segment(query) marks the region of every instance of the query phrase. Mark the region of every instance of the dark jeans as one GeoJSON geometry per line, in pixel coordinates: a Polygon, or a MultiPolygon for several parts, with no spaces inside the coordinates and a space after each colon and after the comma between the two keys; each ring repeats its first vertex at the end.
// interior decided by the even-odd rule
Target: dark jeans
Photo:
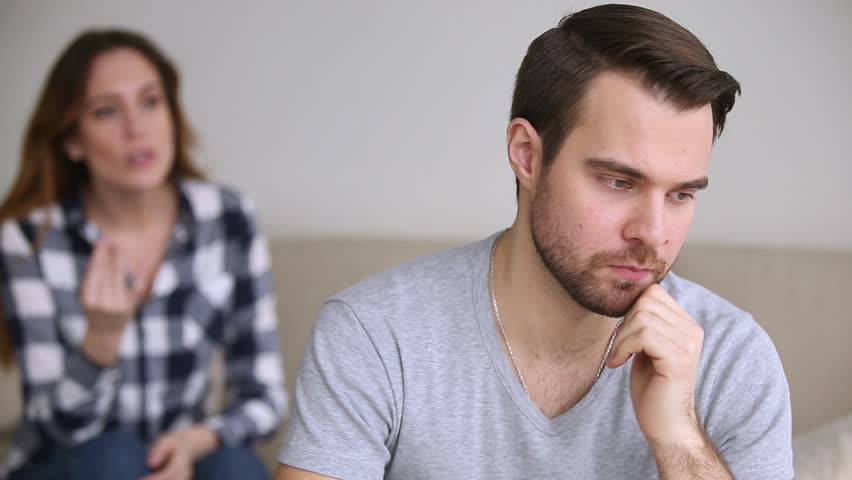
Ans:
{"type": "MultiPolygon", "coordinates": [[[[136,480],[151,472],[146,466],[147,447],[131,434],[121,431],[110,431],[80,445],[52,455],[46,461],[31,465],[12,473],[9,480],[136,480]]],[[[260,460],[251,449],[244,447],[221,447],[199,461],[195,464],[193,479],[198,480],[224,480],[228,479],[251,480],[268,480],[269,476],[260,460]]]]}

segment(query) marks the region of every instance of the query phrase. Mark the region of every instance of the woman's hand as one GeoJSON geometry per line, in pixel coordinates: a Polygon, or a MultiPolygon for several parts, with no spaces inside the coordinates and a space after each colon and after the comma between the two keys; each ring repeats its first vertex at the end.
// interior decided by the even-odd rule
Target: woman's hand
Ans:
{"type": "Polygon", "coordinates": [[[141,480],[188,480],[192,478],[194,464],[199,460],[218,447],[218,437],[209,428],[202,426],[193,426],[184,429],[163,434],[155,441],[148,454],[148,466],[156,472],[147,476],[141,480]]]}
{"type": "Polygon", "coordinates": [[[87,320],[87,331],[82,344],[84,354],[99,365],[106,366],[115,362],[118,357],[120,342],[127,324],[131,321],[141,295],[140,282],[135,280],[129,268],[121,257],[115,244],[108,240],[99,240],[96,244],[88,265],[81,291],[81,301],[87,320]]]}

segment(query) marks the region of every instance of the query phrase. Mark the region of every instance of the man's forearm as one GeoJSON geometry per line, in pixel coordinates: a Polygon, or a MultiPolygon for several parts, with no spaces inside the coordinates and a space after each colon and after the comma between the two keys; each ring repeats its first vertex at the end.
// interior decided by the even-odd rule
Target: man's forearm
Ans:
{"type": "Polygon", "coordinates": [[[735,480],[732,473],[706,434],[701,432],[701,441],[692,445],[680,445],[660,446],[653,449],[661,480],[703,479],[712,480],[735,480]]]}

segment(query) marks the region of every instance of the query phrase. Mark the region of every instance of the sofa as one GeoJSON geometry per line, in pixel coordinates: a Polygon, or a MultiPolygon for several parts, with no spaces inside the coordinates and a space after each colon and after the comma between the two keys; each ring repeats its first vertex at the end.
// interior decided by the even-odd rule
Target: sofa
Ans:
{"type": "MultiPolygon", "coordinates": [[[[702,245],[687,245],[674,267],[675,272],[704,285],[752,313],[773,339],[781,357],[790,385],[793,412],[794,452],[798,478],[852,479],[852,455],[852,377],[846,369],[852,364],[852,311],[845,302],[852,296],[852,251],[826,251],[702,245]]],[[[269,239],[279,298],[280,331],[284,365],[288,380],[294,379],[308,334],[324,298],[368,275],[402,261],[460,244],[462,240],[441,240],[374,238],[280,238],[269,239]]],[[[20,412],[16,371],[3,371],[0,375],[0,445],[2,451],[20,412]]],[[[286,426],[256,447],[271,470],[276,465],[276,452],[286,426]]],[[[210,400],[213,409],[222,395],[221,389],[215,389],[210,400]]],[[[292,398],[293,381],[287,383],[292,398]]]]}

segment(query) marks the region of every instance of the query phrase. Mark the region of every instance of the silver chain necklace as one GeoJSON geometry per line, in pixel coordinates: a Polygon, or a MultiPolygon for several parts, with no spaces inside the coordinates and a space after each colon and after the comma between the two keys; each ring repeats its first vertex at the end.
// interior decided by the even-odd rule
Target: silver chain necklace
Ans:
{"type": "MultiPolygon", "coordinates": [[[[500,314],[496,296],[495,283],[495,262],[497,246],[503,235],[502,232],[495,240],[493,244],[490,257],[489,276],[489,288],[490,298],[494,315],[501,335],[513,366],[524,391],[529,397],[529,391],[522,372],[517,361],[505,330],[500,314]]],[[[612,348],[619,327],[623,322],[623,316],[618,321],[611,335],[606,349],[595,376],[594,381],[596,382],[602,373],[612,348]]]]}

